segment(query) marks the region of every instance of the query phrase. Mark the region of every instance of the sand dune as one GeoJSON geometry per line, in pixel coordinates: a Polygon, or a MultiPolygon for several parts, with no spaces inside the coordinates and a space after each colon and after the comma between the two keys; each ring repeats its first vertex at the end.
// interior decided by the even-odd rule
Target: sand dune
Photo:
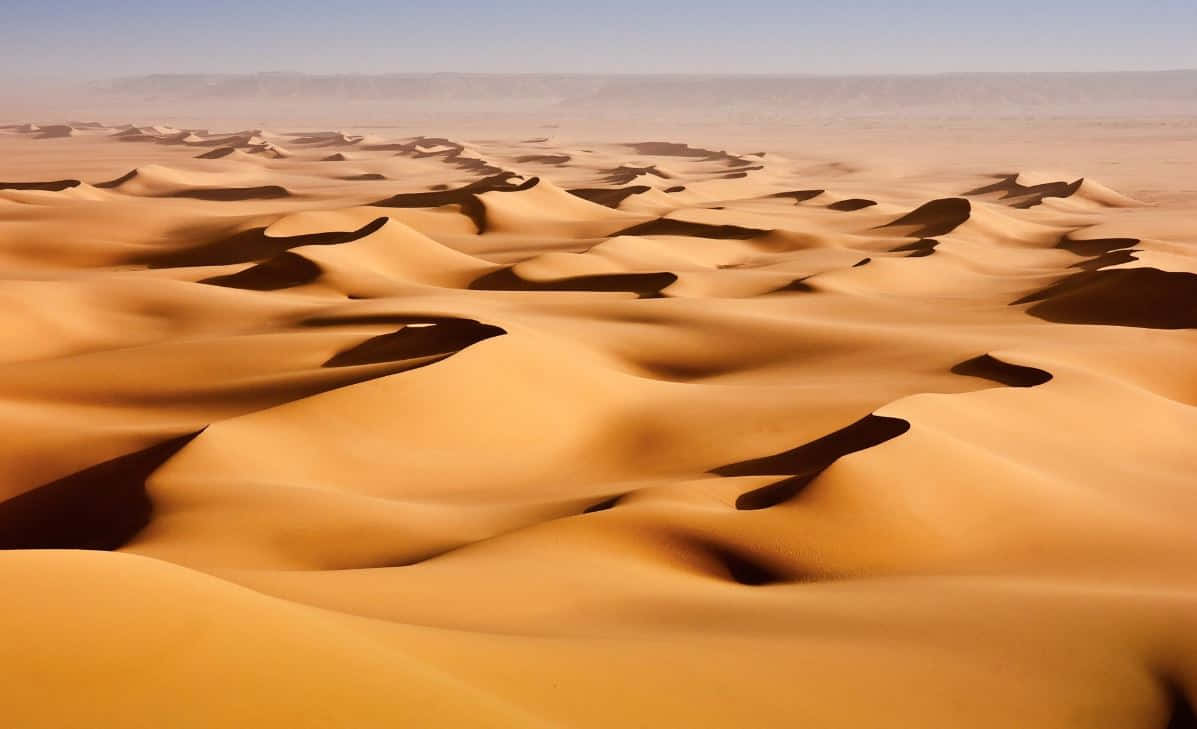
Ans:
{"type": "MultiPolygon", "coordinates": [[[[1034,727],[1038,729],[1181,729],[1197,725],[1197,541],[1194,535],[1197,413],[1197,243],[1189,207],[1125,194],[1076,170],[993,163],[903,166],[699,140],[513,135],[396,136],[393,129],[278,130],[48,122],[0,127],[0,159],[16,159],[0,186],[0,533],[7,713],[12,726],[511,727],[1034,727]]],[[[579,94],[641,94],[641,84],[579,94]]]]}

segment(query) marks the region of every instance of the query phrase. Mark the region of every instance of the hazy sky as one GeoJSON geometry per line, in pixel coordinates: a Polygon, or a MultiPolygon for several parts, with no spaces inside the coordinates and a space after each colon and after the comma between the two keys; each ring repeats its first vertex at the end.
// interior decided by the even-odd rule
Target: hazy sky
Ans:
{"type": "Polygon", "coordinates": [[[228,72],[274,70],[377,73],[411,71],[697,73],[904,73],[1006,70],[1120,70],[1197,68],[1197,0],[958,0],[760,0],[664,2],[649,0],[536,1],[446,0],[420,3],[372,0],[208,0],[199,3],[164,0],[47,0],[9,3],[0,16],[0,75],[79,75],[90,78],[158,72],[228,72]]]}

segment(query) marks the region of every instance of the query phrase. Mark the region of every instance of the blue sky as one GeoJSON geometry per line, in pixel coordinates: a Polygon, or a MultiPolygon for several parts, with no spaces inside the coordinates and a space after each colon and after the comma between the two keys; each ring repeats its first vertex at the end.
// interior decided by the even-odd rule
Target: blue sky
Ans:
{"type": "Polygon", "coordinates": [[[325,0],[172,2],[168,0],[56,0],[14,2],[0,13],[0,75],[76,75],[89,78],[156,72],[233,72],[271,70],[371,73],[413,71],[679,73],[914,73],[954,71],[1111,70],[1197,68],[1197,0],[1092,0],[994,0],[968,3],[939,0],[857,0],[740,0],[736,2],[623,0],[486,2],[471,0],[431,3],[325,0]]]}

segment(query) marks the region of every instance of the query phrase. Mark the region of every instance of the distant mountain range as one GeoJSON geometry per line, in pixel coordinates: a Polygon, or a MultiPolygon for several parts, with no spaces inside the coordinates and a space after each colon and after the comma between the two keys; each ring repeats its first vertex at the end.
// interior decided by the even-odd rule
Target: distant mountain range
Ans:
{"type": "Polygon", "coordinates": [[[328,75],[279,72],[234,75],[204,74],[158,74],[121,78],[89,85],[99,96],[156,101],[210,100],[331,99],[381,101],[424,106],[542,109],[547,108],[633,112],[637,109],[715,112],[746,110],[825,115],[895,114],[932,112],[987,113],[1068,112],[1197,113],[1197,71],[1191,70],[1151,72],[1067,73],[956,73],[914,76],[619,76],[547,74],[479,74],[443,73],[359,75],[346,74],[328,75]]]}

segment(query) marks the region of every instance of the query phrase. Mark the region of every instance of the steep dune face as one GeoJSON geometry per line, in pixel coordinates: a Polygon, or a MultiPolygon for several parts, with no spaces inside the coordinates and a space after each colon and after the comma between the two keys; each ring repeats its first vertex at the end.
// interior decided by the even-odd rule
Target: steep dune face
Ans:
{"type": "Polygon", "coordinates": [[[1192,727],[1197,689],[1196,383],[1197,247],[1188,210],[1153,208],[1079,174],[929,171],[881,173],[858,160],[793,157],[657,139],[480,141],[319,131],[238,131],[74,124],[0,127],[0,154],[40,162],[0,183],[0,570],[11,597],[0,609],[8,718],[14,726],[508,727],[795,726],[1078,729],[1192,727]]]}

